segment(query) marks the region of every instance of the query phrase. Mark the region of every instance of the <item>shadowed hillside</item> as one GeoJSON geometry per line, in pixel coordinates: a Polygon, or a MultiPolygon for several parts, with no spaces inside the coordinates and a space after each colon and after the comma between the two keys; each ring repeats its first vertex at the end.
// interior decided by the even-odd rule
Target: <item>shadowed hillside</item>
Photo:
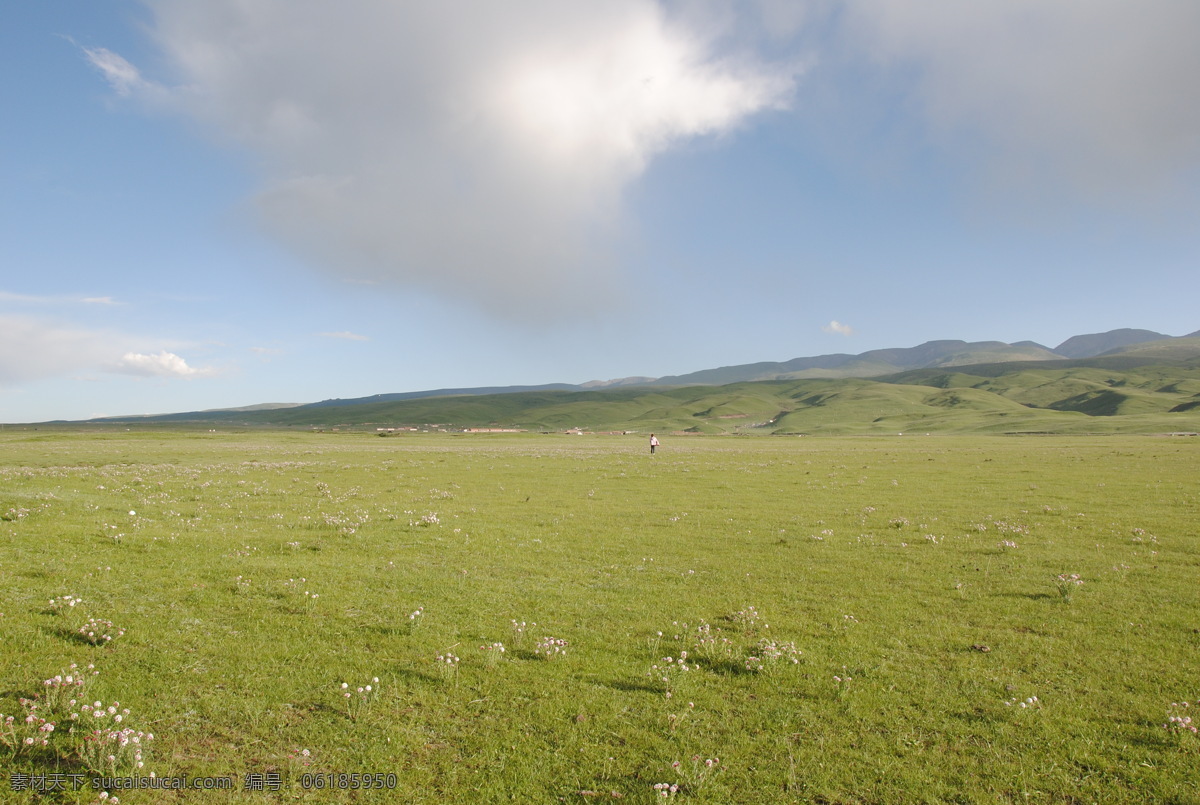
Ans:
{"type": "Polygon", "coordinates": [[[723,367],[657,379],[634,377],[578,385],[562,384],[454,389],[386,394],[297,405],[278,404],[199,412],[91,420],[96,423],[213,424],[242,427],[357,428],[393,433],[411,429],[459,430],[473,428],[545,431],[651,431],[712,434],[888,433],[908,430],[950,432],[1169,432],[1197,430],[1200,413],[1200,332],[1176,338],[1145,330],[1126,329],[1072,337],[1053,350],[1036,343],[932,341],[918,346],[723,367]]]}
{"type": "Polygon", "coordinates": [[[920,370],[878,378],[813,378],[667,388],[632,386],[586,391],[547,390],[416,398],[358,403],[320,404],[261,411],[232,411],[103,420],[109,422],[222,424],[243,427],[347,428],[373,430],[494,428],[536,431],[616,431],[713,434],[880,434],[910,432],[969,433],[1150,433],[1200,430],[1200,357],[1177,363],[1147,363],[1148,358],[1129,355],[1079,361],[1023,362],[920,370]]]}

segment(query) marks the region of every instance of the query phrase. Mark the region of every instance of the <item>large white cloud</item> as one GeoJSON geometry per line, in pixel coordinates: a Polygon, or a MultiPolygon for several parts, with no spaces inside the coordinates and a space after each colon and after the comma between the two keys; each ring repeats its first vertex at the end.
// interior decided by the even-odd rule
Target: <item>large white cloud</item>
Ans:
{"type": "Polygon", "coordinates": [[[267,229],[313,261],[358,280],[414,283],[518,315],[576,307],[599,297],[618,280],[609,250],[621,231],[621,194],[655,156],[683,139],[731,132],[757,112],[787,105],[797,69],[717,52],[713,33],[684,25],[653,0],[528,0],[500,3],[484,0],[426,3],[356,0],[333,4],[320,0],[207,0],[203,3],[146,0],[154,12],[153,34],[176,75],[153,83],[116,54],[96,50],[91,58],[119,91],[160,97],[168,84],[171,103],[259,157],[263,183],[256,204],[267,229]]]}
{"type": "Polygon", "coordinates": [[[1200,157],[1200,54],[1192,41],[1200,26],[1200,4],[1192,0],[611,0],[448,0],[436,3],[303,0],[144,0],[153,12],[152,32],[167,72],[150,80],[120,55],[98,48],[87,52],[117,92],[173,107],[257,158],[262,180],[253,205],[267,231],[316,264],[356,282],[415,285],[519,317],[576,312],[624,285],[619,266],[623,194],[657,156],[690,138],[732,133],[763,111],[789,106],[802,65],[814,65],[798,113],[812,118],[839,105],[856,113],[830,116],[836,142],[848,143],[855,161],[872,162],[880,151],[1017,188],[1017,202],[1163,200],[1179,190],[1194,195],[1200,157]]]}

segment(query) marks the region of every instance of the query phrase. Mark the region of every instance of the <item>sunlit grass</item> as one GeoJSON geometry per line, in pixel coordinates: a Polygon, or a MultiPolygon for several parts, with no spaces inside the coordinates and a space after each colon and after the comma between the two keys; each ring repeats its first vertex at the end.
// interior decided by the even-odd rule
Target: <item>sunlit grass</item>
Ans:
{"type": "MultiPolygon", "coordinates": [[[[126,727],[149,733],[141,774],[235,777],[237,801],[531,801],[652,800],[664,793],[696,802],[1151,801],[1196,799],[1200,740],[1168,719],[1200,696],[1193,659],[1200,644],[1197,444],[1189,438],[1080,438],[670,439],[653,459],[639,437],[373,437],[341,434],[131,434],[0,435],[0,712],[21,715],[24,697],[57,725],[44,746],[0,746],[0,756],[14,772],[94,774],[65,704],[43,684],[72,665],[95,667],[82,701],[120,702],[126,727]],[[391,792],[304,790],[302,774],[396,774],[391,792]],[[241,790],[247,774],[277,774],[283,793],[241,790]],[[107,641],[78,633],[90,618],[112,626],[107,641]]],[[[123,802],[228,799],[229,793],[116,792],[123,802]]],[[[64,802],[94,802],[95,791],[58,794],[64,802]]],[[[0,800],[34,801],[4,782],[0,800]]]]}

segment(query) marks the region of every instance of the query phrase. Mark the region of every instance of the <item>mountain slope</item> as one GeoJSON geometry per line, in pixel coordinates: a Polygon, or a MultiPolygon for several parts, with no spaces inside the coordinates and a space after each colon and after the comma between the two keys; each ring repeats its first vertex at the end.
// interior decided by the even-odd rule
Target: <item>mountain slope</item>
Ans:
{"type": "Polygon", "coordinates": [[[793,359],[781,362],[764,362],[727,366],[679,375],[665,376],[649,383],[658,386],[701,384],[723,384],[748,381],[826,377],[877,377],[916,369],[985,364],[997,364],[1021,361],[1034,362],[1092,358],[1101,355],[1126,355],[1149,359],[1180,359],[1200,353],[1200,343],[1190,341],[1191,336],[1176,338],[1147,330],[1119,329],[1103,333],[1074,336],[1053,350],[1031,341],[1023,341],[1011,344],[996,341],[968,342],[957,340],[932,341],[913,347],[874,350],[855,355],[840,353],[793,359]]]}
{"type": "Polygon", "coordinates": [[[1031,342],[1013,345],[992,341],[971,343],[959,340],[941,340],[928,342],[911,348],[893,348],[868,351],[857,355],[835,354],[793,359],[785,362],[765,362],[725,367],[659,378],[652,385],[673,385],[704,384],[811,377],[868,377],[885,375],[905,370],[933,366],[946,366],[1005,361],[1054,360],[1060,357],[1047,349],[1031,342]]]}
{"type": "Polygon", "coordinates": [[[1193,335],[1176,338],[1167,338],[1158,340],[1143,342],[1107,352],[1103,355],[1117,355],[1144,359],[1176,361],[1185,360],[1200,355],[1200,336],[1193,335]]]}
{"type": "Polygon", "coordinates": [[[1173,363],[1149,363],[1145,358],[1114,356],[1080,361],[1021,362],[922,369],[879,378],[820,378],[741,382],[716,386],[689,385],[670,387],[629,386],[587,391],[547,390],[418,398],[335,405],[320,404],[262,411],[231,411],[107,420],[121,422],[267,427],[342,428],[372,431],[413,427],[451,430],[484,427],[561,432],[565,430],[727,434],[885,434],[907,432],[954,433],[1155,433],[1200,430],[1200,357],[1173,363]]]}
{"type": "Polygon", "coordinates": [[[1166,339],[1171,337],[1153,331],[1124,328],[1097,334],[1078,335],[1068,339],[1054,349],[1056,353],[1068,358],[1088,358],[1117,350],[1144,342],[1166,339]]]}
{"type": "Polygon", "coordinates": [[[658,429],[704,433],[755,432],[885,432],[905,423],[928,429],[1071,429],[1108,417],[1117,428],[1181,429],[1188,425],[1176,415],[1200,410],[1200,334],[1174,338],[1143,330],[1115,330],[1108,333],[1077,336],[1060,346],[1070,352],[1085,353],[1119,345],[1088,359],[1067,358],[1036,343],[933,341],[912,347],[731,366],[656,379],[633,377],[578,386],[566,384],[450,389],[376,395],[282,407],[275,405],[154,416],[112,417],[93,422],[223,423],[242,426],[326,427],[387,427],[432,425],[562,430],[575,427],[596,430],[658,429]]]}

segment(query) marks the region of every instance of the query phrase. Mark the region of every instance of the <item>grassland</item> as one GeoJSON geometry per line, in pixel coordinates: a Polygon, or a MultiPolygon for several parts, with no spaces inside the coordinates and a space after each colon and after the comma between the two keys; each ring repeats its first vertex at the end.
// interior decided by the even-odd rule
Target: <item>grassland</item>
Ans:
{"type": "MultiPolygon", "coordinates": [[[[1200,358],[1153,365],[1140,358],[1118,357],[1084,361],[1018,362],[917,370],[875,379],[851,378],[741,382],[718,386],[626,387],[592,391],[547,390],[489,394],[466,394],[387,401],[335,401],[285,408],[172,414],[150,420],[173,427],[220,423],[223,427],[359,428],[439,425],[444,428],[497,427],[560,432],[576,428],[591,431],[685,432],[707,434],[841,435],[916,432],[942,434],[1149,434],[1200,430],[1200,358]]],[[[134,418],[142,428],[151,421],[134,418]]]]}
{"type": "Polygon", "coordinates": [[[0,438],[0,712],[48,718],[54,733],[11,727],[0,742],[0,802],[97,802],[96,791],[13,791],[14,774],[218,775],[235,779],[235,791],[115,792],[128,802],[650,802],[661,797],[655,785],[677,785],[676,800],[696,802],[1200,802],[1200,738],[1163,728],[1181,701],[1198,705],[1200,443],[1193,437],[670,438],[652,459],[641,437],[429,435],[381,439],[361,434],[9,431],[0,438]],[[127,749],[109,766],[84,740],[94,724],[45,683],[72,665],[96,670],[75,698],[130,710],[120,727],[150,734],[139,773],[127,749]],[[375,791],[303,788],[305,774],[395,774],[395,789],[375,791]],[[111,622],[111,642],[78,634],[89,617],[111,622]],[[245,789],[247,775],[278,775],[279,791],[245,789]]]}

